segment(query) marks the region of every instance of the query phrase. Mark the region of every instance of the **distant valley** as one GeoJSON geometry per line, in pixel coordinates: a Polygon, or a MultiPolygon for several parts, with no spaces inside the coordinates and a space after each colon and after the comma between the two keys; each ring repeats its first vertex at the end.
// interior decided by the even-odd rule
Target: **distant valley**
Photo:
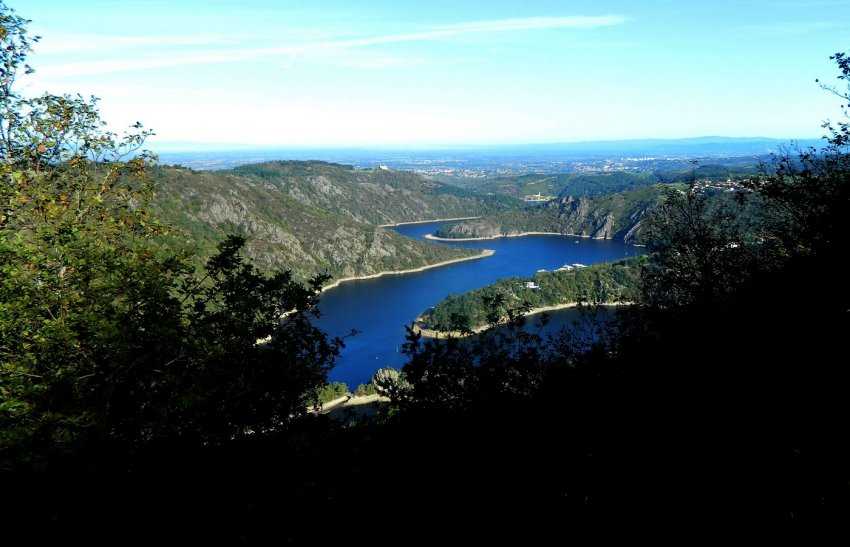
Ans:
{"type": "Polygon", "coordinates": [[[200,171],[178,166],[159,166],[152,174],[159,188],[156,204],[164,219],[180,228],[199,250],[198,257],[211,256],[216,244],[231,232],[247,237],[247,255],[264,270],[291,268],[301,279],[325,272],[337,279],[372,275],[383,272],[415,269],[442,262],[472,257],[477,253],[461,247],[431,244],[404,237],[382,225],[428,220],[474,217],[480,218],[443,225],[436,235],[448,239],[490,238],[532,232],[551,232],[643,244],[641,221],[661,200],[666,189],[680,187],[690,179],[723,181],[755,172],[756,163],[737,159],[714,159],[714,163],[664,171],[572,173],[551,174],[541,173],[446,181],[384,166],[366,169],[320,161],[273,161],[214,171],[200,171]],[[522,200],[531,193],[556,196],[546,203],[530,204],[522,200]]]}

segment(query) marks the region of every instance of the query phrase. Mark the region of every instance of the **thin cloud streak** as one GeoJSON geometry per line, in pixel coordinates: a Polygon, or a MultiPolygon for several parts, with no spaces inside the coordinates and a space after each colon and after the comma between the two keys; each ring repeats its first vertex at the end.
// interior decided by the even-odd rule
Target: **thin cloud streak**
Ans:
{"type": "Polygon", "coordinates": [[[446,30],[462,32],[493,32],[561,28],[594,28],[624,24],[627,20],[624,16],[616,15],[608,15],[604,16],[575,16],[553,17],[532,17],[472,22],[448,25],[439,28],[446,30]]]}
{"type": "Polygon", "coordinates": [[[187,47],[194,46],[225,45],[234,43],[232,39],[227,40],[219,36],[191,35],[187,36],[117,36],[80,34],[78,35],[67,35],[49,36],[44,38],[33,47],[35,53],[50,55],[90,51],[158,47],[187,47]]]}
{"type": "MultiPolygon", "coordinates": [[[[334,40],[276,47],[218,51],[127,60],[88,61],[47,66],[40,71],[42,76],[57,78],[76,76],[87,76],[118,72],[146,70],[192,65],[230,63],[276,56],[297,55],[334,50],[342,50],[403,43],[432,41],[472,34],[508,32],[554,29],[594,29],[624,24],[628,19],[618,15],[600,16],[536,17],[470,22],[436,27],[422,32],[404,33],[345,40],[334,40]]],[[[137,45],[149,43],[150,38],[139,38],[137,45]]],[[[133,44],[132,37],[126,44],[133,44]]]]}

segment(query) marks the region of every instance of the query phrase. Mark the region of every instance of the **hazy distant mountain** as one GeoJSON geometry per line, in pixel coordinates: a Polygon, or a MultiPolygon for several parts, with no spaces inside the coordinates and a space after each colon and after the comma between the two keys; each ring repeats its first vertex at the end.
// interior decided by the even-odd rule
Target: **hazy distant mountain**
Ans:
{"type": "Polygon", "coordinates": [[[225,169],[240,165],[277,160],[319,160],[350,164],[360,167],[371,167],[383,164],[408,169],[426,165],[438,165],[446,167],[499,167],[526,161],[575,161],[586,159],[637,157],[715,158],[720,157],[756,157],[770,154],[795,143],[801,146],[820,146],[823,141],[815,139],[738,138],[714,136],[680,139],[646,139],[594,141],[542,144],[438,146],[397,148],[329,148],[325,149],[258,147],[217,145],[213,146],[185,143],[161,143],[154,147],[160,154],[161,161],[166,164],[179,164],[195,168],[212,169],[225,169]]]}

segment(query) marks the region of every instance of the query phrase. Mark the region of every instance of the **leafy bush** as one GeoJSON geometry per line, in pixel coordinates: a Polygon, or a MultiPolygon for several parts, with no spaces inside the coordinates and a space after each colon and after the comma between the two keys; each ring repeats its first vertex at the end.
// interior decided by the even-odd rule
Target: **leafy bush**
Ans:
{"type": "Polygon", "coordinates": [[[331,382],[333,383],[328,383],[319,388],[316,392],[316,401],[321,404],[324,404],[349,394],[349,390],[347,384],[340,382],[331,382]]]}
{"type": "Polygon", "coordinates": [[[378,393],[376,386],[371,382],[367,384],[359,384],[355,390],[354,395],[360,397],[374,395],[378,393]]]}

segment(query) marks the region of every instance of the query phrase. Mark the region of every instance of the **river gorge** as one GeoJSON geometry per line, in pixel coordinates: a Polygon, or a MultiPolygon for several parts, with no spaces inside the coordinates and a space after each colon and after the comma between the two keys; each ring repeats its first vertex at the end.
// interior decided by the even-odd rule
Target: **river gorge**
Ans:
{"type": "MultiPolygon", "coordinates": [[[[386,366],[400,368],[405,362],[405,357],[400,351],[405,339],[405,329],[417,316],[449,295],[461,293],[487,285],[505,277],[530,276],[541,269],[551,270],[566,264],[590,264],[613,261],[641,254],[643,249],[617,241],[553,235],[532,235],[532,236],[449,243],[445,244],[480,250],[490,249],[496,252],[491,256],[412,273],[345,282],[322,294],[319,309],[322,316],[314,323],[330,335],[343,337],[355,330],[357,335],[347,336],[336,366],[329,375],[329,380],[347,382],[351,388],[369,381],[376,370],[386,366]]],[[[441,222],[398,225],[393,228],[403,235],[421,240],[436,231],[441,222]]],[[[548,330],[570,325],[576,316],[576,309],[552,312],[548,330]]]]}

